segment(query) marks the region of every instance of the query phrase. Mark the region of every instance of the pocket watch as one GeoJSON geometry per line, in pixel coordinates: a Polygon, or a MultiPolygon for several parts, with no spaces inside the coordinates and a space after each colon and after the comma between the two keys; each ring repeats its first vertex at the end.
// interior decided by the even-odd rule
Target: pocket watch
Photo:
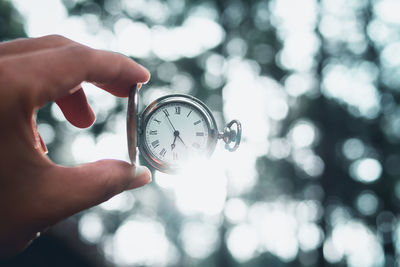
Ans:
{"type": "Polygon", "coordinates": [[[222,139],[225,143],[225,148],[229,151],[233,152],[239,147],[242,129],[241,124],[238,120],[233,120],[226,125],[223,132],[219,132],[216,123],[215,119],[210,110],[205,104],[198,99],[192,96],[183,94],[173,94],[164,96],[155,100],[140,113],[139,110],[138,87],[136,85],[131,88],[128,101],[127,116],[127,136],[129,156],[132,163],[136,164],[139,152],[147,162],[153,167],[161,172],[170,173],[176,173],[181,169],[190,161],[211,156],[215,149],[218,139],[222,139]]]}

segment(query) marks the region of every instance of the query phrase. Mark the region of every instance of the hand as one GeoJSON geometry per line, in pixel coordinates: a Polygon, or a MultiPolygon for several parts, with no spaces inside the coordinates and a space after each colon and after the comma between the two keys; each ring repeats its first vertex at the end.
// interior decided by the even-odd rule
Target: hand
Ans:
{"type": "Polygon", "coordinates": [[[70,123],[81,128],[89,127],[94,121],[95,115],[88,104],[85,94],[80,85],[84,81],[90,82],[118,97],[126,97],[132,85],[145,82],[149,79],[149,72],[138,64],[124,56],[114,53],[92,49],[59,36],[48,36],[40,38],[15,40],[10,42],[0,43],[0,176],[0,256],[15,254],[24,249],[38,233],[66,217],[100,203],[123,191],[143,186],[151,181],[150,173],[147,169],[133,166],[126,162],[117,160],[103,160],[74,167],[63,167],[52,162],[45,154],[46,148],[37,130],[34,115],[35,111],[50,101],[55,101],[59,106],[70,123]]]}
{"type": "Polygon", "coordinates": [[[172,127],[174,131],[173,134],[174,132],[174,140],[172,145],[171,143],[171,149],[172,151],[175,147],[175,142],[178,137],[179,139],[186,148],[188,147],[186,145],[180,136],[179,133],[178,129],[177,131],[169,118],[169,114],[168,116],[166,112],[165,115],[168,121],[172,127]]]}
{"type": "Polygon", "coordinates": [[[177,136],[182,143],[185,147],[187,149],[188,148],[186,144],[185,144],[183,140],[180,136],[178,132],[178,135],[177,136]]]}
{"type": "Polygon", "coordinates": [[[177,133],[177,131],[169,118],[168,112],[167,114],[166,111],[164,112],[166,117],[168,121],[172,127],[174,132],[174,136],[176,131],[177,133]]]}

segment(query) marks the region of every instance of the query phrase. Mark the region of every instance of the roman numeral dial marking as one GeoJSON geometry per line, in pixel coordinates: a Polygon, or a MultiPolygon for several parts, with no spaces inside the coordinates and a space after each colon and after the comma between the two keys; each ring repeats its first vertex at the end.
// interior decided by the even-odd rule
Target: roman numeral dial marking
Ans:
{"type": "Polygon", "coordinates": [[[151,145],[154,147],[152,148],[157,148],[159,145],[159,140],[156,140],[151,143],[151,145]]]}
{"type": "Polygon", "coordinates": [[[163,157],[165,157],[166,153],[167,152],[165,148],[163,148],[159,154],[163,157]]]}
{"type": "Polygon", "coordinates": [[[146,144],[147,151],[145,151],[148,155],[147,159],[152,160],[164,165],[179,165],[198,157],[206,153],[208,148],[208,136],[209,132],[208,125],[206,118],[201,111],[195,106],[188,103],[178,102],[165,103],[153,110],[148,119],[143,116],[144,128],[144,141],[146,144]]]}

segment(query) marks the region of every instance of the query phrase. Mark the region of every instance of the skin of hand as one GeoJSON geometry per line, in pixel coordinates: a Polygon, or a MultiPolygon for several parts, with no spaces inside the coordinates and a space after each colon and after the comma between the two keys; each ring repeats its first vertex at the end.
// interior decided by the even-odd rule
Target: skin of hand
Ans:
{"type": "Polygon", "coordinates": [[[143,186],[151,181],[151,175],[148,169],[117,160],[102,160],[73,167],[65,167],[52,162],[46,155],[47,150],[36,128],[35,111],[50,101],[55,101],[61,109],[67,120],[76,127],[85,128],[94,123],[95,116],[87,101],[85,94],[81,86],[81,82],[90,82],[118,97],[127,97],[131,86],[135,84],[148,82],[150,75],[147,70],[132,60],[120,54],[93,49],[57,35],[36,38],[20,39],[12,41],[0,43],[0,215],[0,256],[12,256],[26,248],[39,232],[78,212],[98,204],[123,191],[143,186]]]}

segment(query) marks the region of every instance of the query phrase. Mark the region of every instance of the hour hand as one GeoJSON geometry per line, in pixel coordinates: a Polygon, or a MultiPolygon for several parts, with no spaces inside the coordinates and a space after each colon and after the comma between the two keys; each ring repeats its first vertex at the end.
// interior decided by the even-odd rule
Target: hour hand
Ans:
{"type": "Polygon", "coordinates": [[[175,135],[173,143],[171,145],[171,150],[173,150],[174,149],[176,145],[175,144],[177,137],[176,135],[175,135]]]}

